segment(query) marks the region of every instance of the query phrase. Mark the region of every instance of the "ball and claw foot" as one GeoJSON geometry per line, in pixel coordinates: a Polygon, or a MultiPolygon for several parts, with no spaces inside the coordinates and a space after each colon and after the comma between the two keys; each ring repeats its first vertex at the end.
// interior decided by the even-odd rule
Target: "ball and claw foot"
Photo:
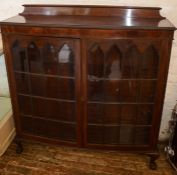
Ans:
{"type": "Polygon", "coordinates": [[[23,152],[23,148],[22,143],[21,141],[16,141],[16,146],[17,144],[16,148],[16,152],[17,154],[21,154],[23,152]]]}
{"type": "Polygon", "coordinates": [[[156,170],[157,169],[157,165],[155,161],[159,158],[159,154],[153,154],[148,156],[150,156],[149,168],[152,170],[156,170]]]}
{"type": "Polygon", "coordinates": [[[157,165],[155,161],[150,160],[149,164],[149,168],[152,170],[156,170],[157,169],[157,165]]]}

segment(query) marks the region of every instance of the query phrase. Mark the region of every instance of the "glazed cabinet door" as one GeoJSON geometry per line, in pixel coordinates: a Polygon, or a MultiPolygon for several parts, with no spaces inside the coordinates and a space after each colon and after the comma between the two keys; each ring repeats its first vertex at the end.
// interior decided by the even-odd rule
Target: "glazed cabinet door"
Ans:
{"type": "Polygon", "coordinates": [[[116,40],[107,39],[105,40],[91,40],[87,41],[86,66],[86,100],[86,133],[85,144],[91,147],[109,147],[126,149],[126,147],[130,147],[133,149],[140,147],[148,147],[151,142],[151,138],[154,128],[153,124],[157,91],[158,77],[159,70],[161,42],[157,41],[142,39],[114,39],[116,40]]]}
{"type": "Polygon", "coordinates": [[[47,138],[58,140],[62,142],[70,142],[74,144],[78,144],[78,134],[79,126],[76,124],[80,114],[78,110],[79,106],[78,102],[79,78],[79,70],[78,68],[80,63],[79,52],[80,48],[78,39],[76,39],[41,37],[23,36],[9,36],[9,48],[11,51],[11,57],[13,68],[13,72],[16,88],[17,107],[18,109],[16,116],[16,120],[18,123],[21,134],[47,138]]]}

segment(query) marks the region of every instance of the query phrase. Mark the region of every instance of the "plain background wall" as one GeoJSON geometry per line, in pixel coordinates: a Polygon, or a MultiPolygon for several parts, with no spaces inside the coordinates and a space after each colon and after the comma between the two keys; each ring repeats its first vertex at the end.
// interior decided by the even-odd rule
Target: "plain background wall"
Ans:
{"type": "MultiPolygon", "coordinates": [[[[168,123],[170,119],[171,115],[171,111],[173,108],[176,102],[177,98],[177,31],[175,34],[172,51],[170,66],[168,79],[167,86],[166,95],[164,103],[163,113],[159,138],[160,140],[164,140],[169,137],[168,136],[168,123]]],[[[133,0],[74,0],[76,1],[69,0],[65,0],[64,3],[67,4],[82,4],[87,5],[85,4],[94,5],[119,5],[124,6],[122,5],[133,6],[152,6],[162,7],[161,14],[161,15],[167,17],[176,27],[177,25],[177,0],[147,0],[136,0],[136,2],[133,0]]],[[[1,2],[0,11],[0,20],[3,20],[10,17],[18,14],[18,13],[23,11],[22,3],[23,4],[31,4],[29,3],[36,4],[63,4],[63,0],[13,0],[15,1],[9,0],[5,0],[1,2]]]]}

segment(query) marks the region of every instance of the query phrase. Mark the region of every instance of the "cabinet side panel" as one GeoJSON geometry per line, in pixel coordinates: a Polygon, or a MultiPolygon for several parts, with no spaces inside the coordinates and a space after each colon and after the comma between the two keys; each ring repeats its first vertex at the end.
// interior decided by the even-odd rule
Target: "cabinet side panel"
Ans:
{"type": "Polygon", "coordinates": [[[162,41],[162,46],[159,52],[161,56],[159,71],[158,77],[158,81],[156,99],[156,103],[155,110],[153,118],[153,124],[152,122],[153,128],[153,129],[151,133],[151,147],[154,148],[157,146],[159,133],[160,125],[162,114],[163,107],[165,94],[167,81],[169,67],[171,52],[172,43],[172,39],[171,38],[167,38],[162,41]]]}
{"type": "Polygon", "coordinates": [[[14,117],[16,129],[17,136],[20,136],[21,134],[21,128],[19,114],[18,99],[17,101],[16,85],[15,78],[13,72],[13,65],[11,49],[11,43],[9,42],[8,35],[7,35],[3,33],[2,34],[3,46],[4,50],[6,66],[7,70],[8,79],[10,92],[10,96],[11,98],[14,117]]]}

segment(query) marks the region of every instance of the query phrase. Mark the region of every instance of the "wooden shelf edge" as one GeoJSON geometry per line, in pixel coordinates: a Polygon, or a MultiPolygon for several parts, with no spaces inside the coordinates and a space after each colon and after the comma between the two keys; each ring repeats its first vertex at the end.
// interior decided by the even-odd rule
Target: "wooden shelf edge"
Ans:
{"type": "Polygon", "coordinates": [[[94,5],[64,5],[44,4],[26,4],[22,6],[24,6],[24,11],[19,15],[25,16],[30,15],[34,15],[55,16],[59,16],[57,15],[63,16],[61,15],[68,16],[99,16],[103,17],[107,16],[112,17],[132,18],[136,18],[157,19],[165,19],[160,14],[161,7],[148,7],[128,6],[114,6],[94,5]]]}

